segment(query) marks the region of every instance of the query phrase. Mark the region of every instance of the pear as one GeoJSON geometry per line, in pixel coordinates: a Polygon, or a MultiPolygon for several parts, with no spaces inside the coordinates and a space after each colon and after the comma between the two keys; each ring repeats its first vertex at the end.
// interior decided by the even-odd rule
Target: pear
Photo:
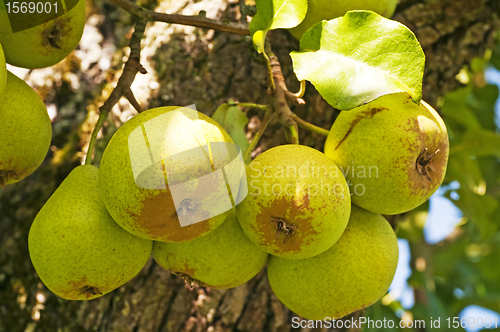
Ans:
{"type": "Polygon", "coordinates": [[[135,116],[122,125],[113,136],[105,150],[100,166],[99,186],[102,199],[111,215],[117,223],[132,234],[152,240],[170,242],[180,242],[192,240],[206,234],[221,224],[235,205],[240,183],[245,171],[242,154],[222,127],[209,117],[192,109],[170,106],[148,110],[135,116]]]}
{"type": "Polygon", "coordinates": [[[423,101],[416,105],[406,92],[385,95],[369,103],[340,114],[334,123],[325,144],[325,154],[333,160],[342,170],[348,180],[352,202],[369,211],[389,215],[404,213],[424,203],[440,187],[445,175],[449,151],[449,145],[446,127],[438,113],[429,105],[423,101]]]}
{"type": "Polygon", "coordinates": [[[318,150],[300,145],[282,145],[268,150],[249,163],[248,180],[248,196],[237,206],[238,218],[242,228],[251,241],[258,245],[265,251],[271,254],[286,258],[307,258],[320,254],[332,246],[339,239],[347,224],[349,218],[351,205],[349,191],[346,181],[335,163],[318,150]]]}
{"type": "Polygon", "coordinates": [[[98,188],[98,169],[91,165],[80,165],[73,170],[53,194],[38,213],[30,229],[28,240],[30,258],[37,273],[44,284],[56,295],[69,300],[80,300],[93,299],[112,291],[130,280],[144,267],[152,251],[152,241],[136,237],[125,231],[115,223],[100,200],[98,188]]]}
{"type": "Polygon", "coordinates": [[[205,287],[226,289],[235,287],[246,282],[255,276],[265,265],[268,254],[250,241],[243,232],[237,220],[234,211],[227,218],[217,229],[200,238],[188,242],[178,243],[155,242],[153,248],[153,257],[160,266],[184,278],[188,281],[193,282],[205,287]]]}
{"type": "Polygon", "coordinates": [[[7,79],[7,71],[6,66],[5,57],[1,43],[0,46],[0,97],[3,93],[6,85],[7,79]]]}
{"type": "Polygon", "coordinates": [[[54,19],[55,12],[62,13],[61,2],[41,2],[48,11],[50,6],[51,11],[33,14],[18,14],[10,19],[5,6],[0,6],[0,42],[3,46],[7,63],[20,67],[32,69],[48,67],[56,64],[62,60],[76,48],[82,36],[85,23],[85,0],[66,1],[66,7],[68,11],[54,19]]]}
{"type": "Polygon", "coordinates": [[[279,300],[298,315],[311,320],[322,320],[328,317],[338,319],[350,313],[367,307],[379,300],[387,292],[395,273],[398,261],[398,246],[397,239],[389,223],[379,214],[375,214],[360,208],[353,204],[350,219],[346,229],[342,236],[335,245],[323,253],[311,258],[298,260],[269,256],[267,271],[270,285],[279,300]]]}
{"type": "Polygon", "coordinates": [[[300,40],[303,34],[311,27],[315,24],[324,20],[330,20],[345,15],[348,11],[357,10],[362,10],[373,11],[385,17],[390,18],[394,13],[397,4],[397,0],[352,0],[348,1],[340,0],[308,0],[308,7],[306,15],[303,21],[297,26],[291,29],[290,32],[296,39],[300,40]]]}
{"type": "Polygon", "coordinates": [[[0,106],[0,187],[20,181],[37,169],[44,159],[50,146],[52,133],[51,122],[44,104],[38,94],[26,83],[11,73],[7,71],[7,82],[0,106]]]}

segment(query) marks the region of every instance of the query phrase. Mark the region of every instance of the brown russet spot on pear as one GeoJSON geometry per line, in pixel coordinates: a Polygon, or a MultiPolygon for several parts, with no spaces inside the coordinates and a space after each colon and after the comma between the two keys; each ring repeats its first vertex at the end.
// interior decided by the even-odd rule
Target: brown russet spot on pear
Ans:
{"type": "Polygon", "coordinates": [[[191,224],[191,225],[182,227],[179,222],[179,219],[169,188],[145,198],[141,209],[135,219],[137,223],[145,233],[150,234],[157,238],[162,238],[165,234],[169,234],[168,239],[173,242],[181,242],[191,238],[195,238],[204,234],[210,230],[210,224],[207,222],[200,222],[191,224]]]}
{"type": "MultiPolygon", "coordinates": [[[[226,178],[222,176],[222,168],[232,161],[234,144],[230,137],[220,125],[207,116],[192,109],[172,106],[149,109],[135,116],[121,126],[111,139],[102,157],[99,180],[100,193],[103,201],[114,220],[126,230],[137,236],[157,241],[172,242],[190,241],[205,235],[219,226],[233,207],[227,187],[226,178]]],[[[225,174],[234,182],[234,171],[225,174]]]]}
{"type": "Polygon", "coordinates": [[[306,235],[318,235],[318,233],[314,228],[311,223],[314,216],[303,217],[304,213],[309,207],[309,197],[305,195],[300,199],[289,199],[283,198],[274,200],[270,206],[262,208],[261,212],[256,217],[260,222],[250,225],[250,227],[255,228],[255,232],[262,234],[260,245],[276,248],[273,254],[286,253],[300,253],[302,246],[307,244],[305,241],[306,235]]]}

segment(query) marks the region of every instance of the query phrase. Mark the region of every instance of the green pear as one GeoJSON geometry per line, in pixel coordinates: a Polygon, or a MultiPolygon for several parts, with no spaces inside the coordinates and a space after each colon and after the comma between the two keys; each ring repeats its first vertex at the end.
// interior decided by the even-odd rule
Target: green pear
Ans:
{"type": "Polygon", "coordinates": [[[325,144],[325,154],[333,160],[342,170],[349,184],[353,203],[372,212],[390,215],[407,212],[424,203],[440,187],[445,175],[449,150],[449,145],[446,127],[440,116],[433,108],[423,101],[418,104],[413,103],[408,93],[396,93],[383,96],[369,103],[340,114],[334,123],[325,144]]]}
{"type": "Polygon", "coordinates": [[[0,97],[3,93],[7,82],[7,73],[5,57],[2,47],[0,43],[0,97]]]}
{"type": "Polygon", "coordinates": [[[115,223],[100,200],[98,188],[98,169],[91,165],[80,165],[73,170],[40,210],[31,227],[28,238],[29,252],[33,264],[38,275],[44,284],[55,294],[65,299],[74,300],[94,299],[115,289],[129,281],[144,267],[152,251],[152,241],[136,237],[125,231],[115,223]]]}
{"type": "Polygon", "coordinates": [[[206,287],[226,289],[235,287],[246,282],[255,276],[265,265],[268,254],[262,250],[248,239],[242,230],[235,215],[233,211],[217,229],[200,238],[188,242],[178,243],[155,242],[153,248],[153,257],[160,266],[190,281],[206,287]]]}
{"type": "Polygon", "coordinates": [[[132,234],[152,240],[170,242],[180,242],[192,240],[206,234],[221,224],[233,208],[238,192],[241,178],[245,172],[243,160],[231,138],[221,126],[209,117],[192,109],[171,106],[152,109],[138,114],[122,125],[113,136],[105,150],[101,162],[99,182],[102,199],[111,215],[117,223],[132,234]]]}
{"type": "Polygon", "coordinates": [[[352,1],[337,0],[333,1],[329,0],[308,0],[308,7],[306,15],[303,21],[296,27],[290,29],[290,33],[297,39],[300,40],[303,34],[311,27],[315,24],[324,20],[330,20],[345,15],[348,11],[357,10],[362,10],[373,11],[385,17],[390,18],[394,13],[397,4],[397,0],[350,0],[352,1]]]}
{"type": "Polygon", "coordinates": [[[379,300],[387,291],[393,279],[398,261],[398,246],[397,239],[389,223],[379,214],[375,214],[362,209],[353,204],[350,219],[345,231],[336,244],[322,254],[307,259],[295,260],[269,256],[267,269],[270,286],[279,300],[295,313],[307,319],[314,320],[322,320],[327,317],[338,319],[350,313],[367,307],[379,300]]]}
{"type": "Polygon", "coordinates": [[[7,71],[7,82],[0,106],[0,187],[22,180],[38,168],[44,159],[50,146],[52,133],[51,122],[44,104],[38,94],[26,83],[11,73],[7,71]]]}
{"type": "MultiPolygon", "coordinates": [[[[76,0],[77,2],[75,6],[62,15],[49,21],[41,21],[40,24],[23,30],[17,31],[12,27],[14,23],[10,20],[5,6],[0,6],[0,42],[3,46],[7,63],[20,67],[32,69],[48,67],[56,64],[62,60],[76,48],[82,36],[85,23],[85,0],[76,0]]],[[[29,11],[20,17],[15,16],[15,25],[26,25],[31,26],[31,21],[50,15],[45,13],[30,14],[29,11]]],[[[51,7],[52,13],[63,10],[59,1],[59,8],[55,8],[53,3],[51,7]]],[[[71,2],[67,1],[66,6],[71,2]]]]}
{"type": "Polygon", "coordinates": [[[340,237],[348,222],[351,206],[348,186],[341,172],[335,163],[318,150],[300,145],[282,145],[271,149],[260,155],[249,164],[248,180],[248,196],[237,206],[238,218],[242,228],[251,241],[258,245],[267,253],[286,258],[307,258],[320,254],[332,246],[340,237]]]}

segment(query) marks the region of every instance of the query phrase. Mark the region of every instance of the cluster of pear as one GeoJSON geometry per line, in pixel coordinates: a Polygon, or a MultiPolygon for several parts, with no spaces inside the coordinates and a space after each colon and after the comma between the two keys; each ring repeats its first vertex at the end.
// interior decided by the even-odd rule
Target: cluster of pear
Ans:
{"type": "Polygon", "coordinates": [[[437,189],[443,181],[447,164],[449,145],[445,124],[435,110],[423,101],[416,105],[407,93],[395,93],[382,96],[371,102],[340,114],[334,122],[325,144],[324,153],[305,146],[288,145],[272,148],[254,159],[248,166],[248,196],[237,208],[237,216],[246,235],[263,250],[269,253],[267,271],[270,285],[276,295],[290,310],[307,319],[339,318],[375,303],[387,292],[395,273],[398,261],[398,248],[397,239],[391,226],[382,215],[393,215],[409,211],[425,202],[437,189]]]}
{"type": "Polygon", "coordinates": [[[0,97],[3,101],[0,105],[0,122],[2,126],[0,133],[0,187],[20,181],[37,169],[44,159],[49,149],[52,133],[51,122],[44,104],[39,95],[26,83],[7,70],[6,64],[31,69],[47,67],[54,65],[66,57],[77,45],[81,38],[85,21],[85,0],[78,0],[70,10],[54,19],[50,13],[27,13],[20,16],[10,17],[5,6],[0,5],[0,97]]]}
{"type": "Polygon", "coordinates": [[[142,112],[123,124],[108,143],[99,166],[81,165],[73,171],[45,204],[33,222],[29,236],[30,257],[43,283],[54,293],[66,299],[92,299],[109,292],[130,280],[142,269],[151,255],[159,265],[191,283],[210,288],[232,288],[251,280],[266,264],[270,284],[277,297],[294,312],[308,319],[338,318],[374,303],[385,294],[394,276],[398,259],[397,239],[393,230],[382,214],[395,214],[410,210],[427,200],[442,182],[446,168],[448,147],[446,127],[437,113],[424,102],[414,104],[405,92],[380,97],[372,102],[341,114],[334,123],[325,146],[325,153],[302,145],[282,145],[266,151],[246,166],[234,168],[231,138],[218,123],[203,114],[187,108],[161,107],[142,112]],[[373,169],[377,169],[376,178],[361,175],[364,169],[373,169]],[[365,188],[363,195],[355,192],[359,185],[365,188]]]}
{"type": "Polygon", "coordinates": [[[77,300],[92,299],[107,293],[129,281],[144,267],[151,255],[160,265],[187,280],[212,288],[231,288],[250,280],[265,266],[268,254],[260,249],[245,236],[235,216],[234,202],[239,190],[240,179],[244,176],[244,164],[235,172],[221,170],[228,169],[230,147],[235,145],[225,130],[215,121],[203,114],[191,109],[175,107],[161,107],[142,112],[123,124],[113,136],[105,149],[99,169],[91,165],[82,165],[73,170],[38,213],[31,227],[28,241],[31,260],[42,282],[54,293],[66,299],[77,300]],[[224,206],[224,195],[234,197],[224,206]],[[181,222],[192,219],[187,225],[181,222]],[[229,188],[228,182],[236,185],[229,188]]]}

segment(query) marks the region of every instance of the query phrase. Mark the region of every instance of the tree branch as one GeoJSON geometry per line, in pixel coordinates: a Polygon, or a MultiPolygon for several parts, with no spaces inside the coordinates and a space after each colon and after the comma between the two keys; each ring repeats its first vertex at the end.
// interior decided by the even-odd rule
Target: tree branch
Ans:
{"type": "Polygon", "coordinates": [[[93,152],[98,133],[110,111],[123,95],[128,91],[135,78],[136,74],[140,71],[142,72],[143,68],[140,63],[141,40],[144,36],[144,32],[146,24],[146,20],[138,20],[135,25],[135,30],[130,39],[129,46],[131,50],[129,58],[124,66],[122,74],[118,81],[116,86],[104,104],[99,108],[100,112],[99,119],[92,133],[86,158],[85,164],[91,164],[93,152]]]}
{"type": "Polygon", "coordinates": [[[193,16],[189,16],[177,14],[170,14],[160,13],[143,8],[128,0],[108,0],[112,3],[133,15],[147,21],[156,21],[173,24],[178,24],[210,29],[243,35],[249,35],[248,25],[242,23],[226,22],[210,19],[199,15],[193,16]]]}
{"type": "Polygon", "coordinates": [[[298,131],[298,127],[293,118],[293,114],[290,109],[287,102],[287,94],[288,90],[285,81],[280,64],[277,57],[273,52],[269,44],[266,43],[266,53],[268,53],[273,77],[275,84],[275,88],[270,95],[270,103],[274,110],[279,116],[280,122],[284,128],[287,141],[292,144],[299,144],[298,131]]]}
{"type": "Polygon", "coordinates": [[[130,87],[129,88],[125,90],[124,95],[130,103],[136,110],[139,114],[140,113],[144,111],[137,100],[136,99],[130,87]]]}

